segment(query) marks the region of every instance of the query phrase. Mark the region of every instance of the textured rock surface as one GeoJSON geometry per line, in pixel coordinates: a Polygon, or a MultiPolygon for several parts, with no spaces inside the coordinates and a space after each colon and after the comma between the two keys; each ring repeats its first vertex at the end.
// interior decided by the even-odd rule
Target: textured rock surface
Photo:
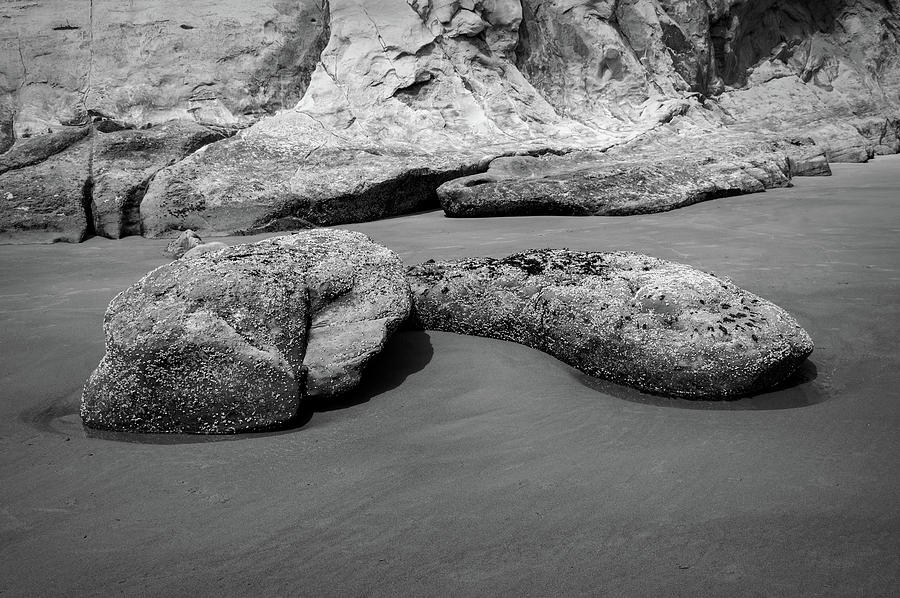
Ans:
{"type": "Polygon", "coordinates": [[[562,250],[538,250],[515,254],[503,259],[477,258],[455,262],[427,262],[409,269],[415,316],[424,328],[478,335],[517,342],[545,351],[586,373],[653,393],[696,399],[726,399],[765,391],[787,379],[811,352],[814,346],[806,333],[786,311],[724,280],[683,265],[632,253],[591,253],[562,250]]]}
{"type": "Polygon", "coordinates": [[[202,123],[244,127],[265,114],[295,104],[304,92],[312,70],[327,39],[328,18],[319,0],[300,0],[296,2],[250,3],[231,0],[179,2],[172,0],[136,0],[125,3],[108,0],[49,0],[38,2],[6,2],[0,9],[1,90],[7,122],[12,122],[17,138],[39,134],[73,122],[87,123],[88,112],[102,114],[134,124],[193,118],[202,123]]]}
{"type": "Polygon", "coordinates": [[[105,121],[82,127],[69,127],[51,134],[32,137],[19,141],[0,158],[0,242],[17,242],[80,241],[95,234],[113,238],[141,233],[139,207],[149,180],[158,170],[180,159],[204,145],[223,138],[223,133],[188,121],[174,121],[138,130],[122,129],[103,132],[105,121]]]}
{"type": "Polygon", "coordinates": [[[53,153],[44,160],[34,162],[25,156],[33,156],[30,149],[17,154],[9,163],[27,164],[0,174],[0,242],[54,242],[59,241],[78,242],[93,233],[93,223],[90,214],[90,197],[91,191],[90,158],[91,150],[90,139],[82,137],[80,141],[61,150],[54,152],[58,147],[55,142],[33,149],[53,153]]]}
{"type": "MultiPolygon", "coordinates": [[[[17,138],[103,117],[110,126],[183,118],[239,129],[259,120],[239,135],[170,166],[151,183],[139,212],[150,236],[190,227],[206,234],[293,229],[315,223],[335,223],[380,218],[436,205],[434,189],[449,179],[481,172],[496,157],[642,148],[649,178],[666,171],[665,161],[682,146],[685,123],[719,138],[723,128],[735,135],[784,140],[813,139],[820,151],[760,157],[765,163],[789,157],[790,174],[826,174],[828,161],[861,161],[897,150],[900,118],[900,5],[882,0],[760,0],[490,0],[439,2],[428,0],[314,0],[259,6],[239,2],[175,4],[169,0],[138,0],[125,7],[106,0],[79,3],[13,2],[0,13],[4,54],[0,69],[0,150],[17,138]]],[[[758,189],[747,177],[735,187],[716,167],[693,172],[688,194],[649,202],[677,206],[704,197],[758,189]]],[[[136,231],[133,209],[118,231],[136,231]]],[[[733,166],[755,179],[753,161],[733,166]]],[[[99,229],[112,237],[115,225],[99,229]]]]}
{"type": "Polygon", "coordinates": [[[227,248],[227,244],[219,242],[209,242],[207,243],[201,243],[192,247],[180,256],[187,259],[197,256],[227,248]]]}
{"type": "Polygon", "coordinates": [[[87,425],[98,428],[150,432],[226,433],[284,424],[297,414],[300,403],[307,396],[335,397],[357,385],[364,365],[383,345],[388,335],[409,315],[410,301],[401,263],[393,253],[356,232],[319,229],[177,260],[155,270],[112,300],[105,317],[106,355],[85,386],[80,414],[87,425]]]}
{"type": "Polygon", "coordinates": [[[147,236],[158,236],[189,227],[205,234],[249,233],[372,220],[439,206],[435,190],[442,182],[477,171],[481,156],[452,153],[424,156],[407,148],[402,152],[385,153],[376,147],[318,150],[303,144],[307,139],[298,133],[299,142],[266,134],[235,137],[212,145],[158,174],[151,182],[140,206],[142,229],[147,236]]]}
{"type": "Polygon", "coordinates": [[[205,145],[224,138],[222,134],[189,121],[172,121],[147,129],[114,131],[107,133],[97,132],[93,138],[94,144],[92,165],[93,187],[92,191],[94,223],[97,234],[112,238],[141,233],[139,209],[150,178],[159,170],[181,159],[205,145]]]}
{"type": "Polygon", "coordinates": [[[454,180],[441,186],[437,193],[447,216],[498,216],[552,214],[561,215],[627,215],[665,211],[711,199],[762,191],[768,188],[787,185],[790,177],[790,163],[786,156],[773,153],[761,153],[755,156],[715,155],[699,152],[686,155],[631,157],[625,160],[599,155],[576,153],[563,156],[500,158],[492,162],[486,173],[454,180]]]}

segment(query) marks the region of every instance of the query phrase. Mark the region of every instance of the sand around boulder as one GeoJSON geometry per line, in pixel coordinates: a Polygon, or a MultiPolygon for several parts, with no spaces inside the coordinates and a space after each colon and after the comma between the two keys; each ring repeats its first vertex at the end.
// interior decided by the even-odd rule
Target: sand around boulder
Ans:
{"type": "Polygon", "coordinates": [[[479,258],[450,262],[428,262],[408,269],[417,322],[424,328],[490,337],[521,343],[548,353],[586,373],[650,392],[669,396],[709,400],[734,398],[766,391],[787,379],[814,349],[809,336],[785,310],[727,281],[687,266],[633,253],[600,253],[549,249],[525,251],[503,259],[479,258]]]}
{"type": "Polygon", "coordinates": [[[390,333],[409,315],[410,303],[402,265],[394,253],[370,241],[365,235],[349,231],[317,229],[177,260],[153,271],[112,300],[105,316],[106,354],[85,385],[80,414],[88,427],[147,432],[225,433],[266,428],[290,422],[305,396],[331,397],[356,387],[364,364],[381,349],[390,333]]]}

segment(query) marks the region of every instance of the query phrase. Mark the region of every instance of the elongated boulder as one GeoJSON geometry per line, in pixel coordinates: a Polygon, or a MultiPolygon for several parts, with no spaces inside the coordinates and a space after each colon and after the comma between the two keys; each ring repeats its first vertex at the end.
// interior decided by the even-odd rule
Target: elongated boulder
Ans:
{"type": "Polygon", "coordinates": [[[634,253],[600,253],[547,249],[526,251],[503,259],[477,258],[453,262],[429,262],[409,268],[408,275],[418,324],[425,328],[515,341],[548,353],[586,373],[653,393],[684,398],[711,400],[734,398],[765,391],[787,379],[814,349],[809,336],[785,310],[724,280],[690,267],[634,253]]]}
{"type": "Polygon", "coordinates": [[[557,155],[499,157],[491,162],[486,172],[449,181],[438,188],[437,193],[445,213],[452,217],[535,215],[593,215],[616,216],[661,212],[713,199],[763,191],[768,188],[789,186],[792,173],[825,174],[827,163],[811,140],[766,139],[746,134],[725,134],[707,127],[700,127],[680,122],[674,125],[665,125],[641,138],[603,152],[580,151],[557,155]]]}
{"type": "Polygon", "coordinates": [[[355,387],[368,360],[382,348],[389,334],[409,315],[410,302],[401,262],[392,252],[356,232],[318,229],[177,260],[153,271],[112,300],[105,317],[106,353],[84,388],[80,415],[87,426],[115,430],[152,432],[227,433],[271,427],[291,421],[305,397],[334,397],[355,387]]]}

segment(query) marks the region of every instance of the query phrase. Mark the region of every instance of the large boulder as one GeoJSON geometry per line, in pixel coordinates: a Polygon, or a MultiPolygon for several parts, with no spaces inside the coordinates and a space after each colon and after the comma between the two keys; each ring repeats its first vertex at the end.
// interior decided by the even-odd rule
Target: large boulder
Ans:
{"type": "Polygon", "coordinates": [[[392,252],[356,232],[318,229],[181,259],[158,268],[112,300],[105,317],[106,354],[84,387],[80,413],[85,424],[95,428],[148,432],[228,433],[283,425],[295,417],[305,397],[334,397],[355,388],[367,361],[382,348],[388,336],[408,317],[410,302],[401,262],[392,252]]]}
{"type": "Polygon", "coordinates": [[[550,354],[588,374],[650,392],[675,397],[710,400],[734,398],[762,392],[786,380],[814,349],[809,336],[787,312],[775,305],[725,280],[684,265],[632,253],[597,253],[548,249],[522,252],[503,259],[477,258],[453,262],[428,262],[408,269],[416,320],[423,328],[477,335],[522,343],[550,354]]]}
{"type": "Polygon", "coordinates": [[[164,236],[188,227],[205,236],[220,234],[248,234],[374,220],[437,207],[436,189],[442,182],[478,171],[482,155],[459,152],[423,153],[412,148],[390,151],[376,146],[328,149],[316,145],[316,132],[301,129],[288,134],[250,133],[216,143],[159,172],[150,183],[140,205],[141,229],[146,236],[164,236]]]}

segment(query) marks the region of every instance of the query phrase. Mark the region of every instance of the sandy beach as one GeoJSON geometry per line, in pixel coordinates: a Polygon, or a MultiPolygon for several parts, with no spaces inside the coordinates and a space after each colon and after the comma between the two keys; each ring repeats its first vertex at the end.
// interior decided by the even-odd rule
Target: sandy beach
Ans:
{"type": "Polygon", "coordinates": [[[392,596],[892,596],[900,585],[900,258],[900,155],[861,165],[834,164],[831,178],[797,178],[791,188],[717,200],[666,213],[631,217],[447,219],[438,211],[350,226],[395,250],[406,262],[480,255],[502,256],[529,247],[638,251],[720,274],[790,311],[814,338],[816,349],[794,387],[728,403],[701,403],[653,397],[585,376],[551,357],[517,344],[436,332],[401,332],[369,370],[363,389],[339,405],[322,406],[303,427],[274,433],[216,437],[116,435],[85,430],[76,412],[82,384],[103,355],[102,316],[111,297],[166,260],[163,240],[94,238],[83,244],[0,246],[0,594],[7,596],[213,595],[392,596]]]}

